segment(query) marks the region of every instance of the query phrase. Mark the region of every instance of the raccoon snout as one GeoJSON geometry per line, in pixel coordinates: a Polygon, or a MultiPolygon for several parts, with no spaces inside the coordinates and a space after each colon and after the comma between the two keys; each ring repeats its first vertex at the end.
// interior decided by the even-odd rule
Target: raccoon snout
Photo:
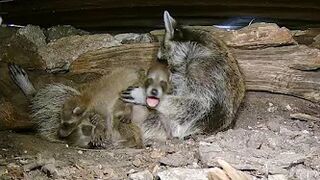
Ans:
{"type": "Polygon", "coordinates": [[[157,89],[152,89],[151,91],[151,95],[154,96],[158,96],[159,93],[157,89]]]}

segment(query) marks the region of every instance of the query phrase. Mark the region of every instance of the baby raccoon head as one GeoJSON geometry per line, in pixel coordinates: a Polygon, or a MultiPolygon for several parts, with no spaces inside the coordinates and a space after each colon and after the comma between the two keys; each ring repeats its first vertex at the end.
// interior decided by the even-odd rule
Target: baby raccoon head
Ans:
{"type": "Polygon", "coordinates": [[[76,97],[72,97],[65,102],[62,109],[61,115],[61,119],[60,126],[58,131],[58,135],[60,138],[64,138],[70,135],[78,126],[81,122],[82,117],[86,114],[85,113],[86,107],[84,103],[80,100],[82,98],[79,96],[74,96],[76,97]]]}
{"type": "Polygon", "coordinates": [[[93,146],[91,144],[92,140],[92,134],[93,136],[95,126],[92,124],[86,119],[86,120],[81,122],[66,138],[67,141],[70,145],[79,147],[84,148],[89,148],[93,146]]]}
{"type": "Polygon", "coordinates": [[[156,108],[165,94],[169,94],[171,90],[170,79],[170,73],[166,65],[158,63],[158,64],[151,66],[147,73],[147,80],[145,81],[146,97],[147,95],[146,103],[149,108],[156,108]]]}

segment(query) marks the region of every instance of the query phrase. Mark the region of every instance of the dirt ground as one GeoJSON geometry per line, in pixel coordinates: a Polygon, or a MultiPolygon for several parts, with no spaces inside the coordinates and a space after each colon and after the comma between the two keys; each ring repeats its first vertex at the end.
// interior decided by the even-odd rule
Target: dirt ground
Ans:
{"type": "MultiPolygon", "coordinates": [[[[271,179],[271,175],[279,173],[290,179],[300,179],[304,176],[304,179],[315,179],[319,178],[320,161],[315,161],[314,159],[320,158],[320,145],[319,140],[312,141],[310,138],[319,138],[320,132],[319,128],[320,122],[301,120],[295,120],[290,118],[290,114],[299,112],[308,114],[319,118],[320,114],[320,106],[298,98],[283,95],[273,94],[262,92],[248,92],[244,103],[239,113],[236,126],[233,130],[223,132],[210,136],[199,135],[185,140],[174,140],[163,143],[156,143],[143,149],[117,149],[113,148],[101,150],[83,149],[69,147],[65,144],[49,143],[39,138],[31,132],[25,133],[20,133],[4,131],[0,133],[0,179],[48,179],[52,178],[59,179],[128,179],[129,176],[134,179],[130,174],[147,170],[154,176],[169,169],[178,167],[194,169],[209,168],[214,166],[208,157],[208,151],[203,150],[212,145],[212,139],[215,143],[219,137],[222,143],[227,142],[234,137],[245,140],[243,133],[261,132],[265,133],[268,128],[272,131],[266,133],[276,132],[278,128],[280,133],[275,136],[270,135],[268,141],[272,138],[282,137],[285,139],[292,135],[288,132],[301,132],[310,135],[309,139],[302,141],[307,143],[311,141],[305,149],[313,149],[312,163],[308,164],[306,160],[293,163],[289,162],[288,167],[284,167],[285,171],[277,172],[278,165],[272,170],[265,173],[259,171],[259,168],[255,168],[253,161],[258,161],[259,158],[252,161],[248,160],[236,162],[232,162],[231,156],[228,152],[228,145],[221,146],[221,158],[225,159],[237,168],[246,172],[257,179],[271,179]],[[301,170],[300,165],[309,172],[313,175],[307,176],[301,175],[301,170]],[[282,126],[288,129],[284,136],[281,130],[282,126]]],[[[253,148],[253,151],[269,154],[278,147],[264,149],[264,140],[257,148],[253,148]]],[[[299,151],[299,153],[306,156],[310,156],[309,151],[302,149],[292,147],[292,151],[299,151]]],[[[280,163],[281,160],[276,157],[263,156],[280,163]]],[[[237,147],[239,142],[231,141],[230,146],[237,147]]],[[[250,157],[252,152],[248,151],[246,155],[240,155],[244,158],[250,157]]],[[[295,134],[293,141],[300,134],[295,134]]],[[[240,149],[235,151],[240,153],[240,149]]]]}

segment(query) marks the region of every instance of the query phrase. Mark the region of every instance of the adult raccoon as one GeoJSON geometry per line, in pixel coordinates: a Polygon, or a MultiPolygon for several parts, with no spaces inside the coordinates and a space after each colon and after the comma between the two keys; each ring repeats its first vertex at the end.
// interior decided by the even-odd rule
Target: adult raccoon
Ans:
{"type": "MultiPolygon", "coordinates": [[[[158,61],[167,62],[171,75],[171,81],[173,88],[173,94],[165,96],[156,108],[154,112],[149,114],[148,118],[143,122],[145,136],[152,138],[158,138],[166,132],[167,137],[173,136],[181,138],[199,132],[204,132],[211,133],[223,130],[232,126],[238,109],[244,96],[245,90],[245,84],[237,62],[228,51],[224,44],[216,38],[209,32],[202,29],[182,26],[165,11],[164,14],[165,34],[158,53],[158,61]]],[[[131,95],[123,99],[126,102],[145,105],[145,99],[144,88],[139,88],[129,89],[123,93],[131,95]]]]}

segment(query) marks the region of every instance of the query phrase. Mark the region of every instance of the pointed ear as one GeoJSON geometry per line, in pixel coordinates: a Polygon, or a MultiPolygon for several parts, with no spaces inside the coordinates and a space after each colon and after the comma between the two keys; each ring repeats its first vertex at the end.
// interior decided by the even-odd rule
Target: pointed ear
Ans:
{"type": "Polygon", "coordinates": [[[84,112],[84,108],[82,108],[78,106],[74,108],[72,112],[74,114],[78,116],[82,114],[84,112]]]}
{"type": "Polygon", "coordinates": [[[163,14],[164,22],[165,26],[166,36],[170,39],[174,37],[174,31],[176,27],[177,24],[175,19],[171,17],[168,11],[164,11],[164,16],[163,14]]]}

